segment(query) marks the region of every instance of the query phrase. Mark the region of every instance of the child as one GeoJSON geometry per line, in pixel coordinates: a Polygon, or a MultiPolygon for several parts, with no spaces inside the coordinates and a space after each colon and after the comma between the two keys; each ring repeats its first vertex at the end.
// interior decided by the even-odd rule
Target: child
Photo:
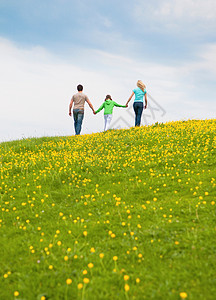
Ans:
{"type": "Polygon", "coordinates": [[[109,95],[107,95],[104,102],[95,113],[96,114],[104,108],[104,120],[105,122],[104,131],[106,131],[110,128],[110,124],[112,119],[112,114],[114,106],[121,107],[126,107],[126,105],[122,105],[118,104],[112,100],[111,96],[109,95]]]}

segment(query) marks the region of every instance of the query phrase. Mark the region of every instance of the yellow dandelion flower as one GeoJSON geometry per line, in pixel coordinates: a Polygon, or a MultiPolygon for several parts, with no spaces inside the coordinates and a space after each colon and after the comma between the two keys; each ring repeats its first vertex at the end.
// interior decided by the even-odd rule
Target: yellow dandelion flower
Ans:
{"type": "Polygon", "coordinates": [[[93,268],[94,264],[93,266],[93,263],[89,263],[88,266],[90,269],[93,268]]]}
{"type": "Polygon", "coordinates": [[[182,299],[186,299],[187,297],[187,293],[183,292],[182,293],[181,291],[180,296],[182,299]]]}
{"type": "Polygon", "coordinates": [[[124,280],[127,281],[128,281],[130,277],[128,276],[130,275],[124,275],[124,280]]]}
{"type": "Polygon", "coordinates": [[[83,281],[85,284],[88,284],[90,280],[88,279],[90,278],[84,278],[83,281]]]}
{"type": "Polygon", "coordinates": [[[83,288],[83,284],[81,283],[80,283],[77,285],[78,289],[82,289],[83,288]]]}
{"type": "Polygon", "coordinates": [[[66,281],[66,284],[69,285],[73,282],[72,281],[69,277],[66,281]]]}
{"type": "Polygon", "coordinates": [[[130,288],[128,284],[125,284],[124,288],[126,292],[128,292],[130,288]]]}

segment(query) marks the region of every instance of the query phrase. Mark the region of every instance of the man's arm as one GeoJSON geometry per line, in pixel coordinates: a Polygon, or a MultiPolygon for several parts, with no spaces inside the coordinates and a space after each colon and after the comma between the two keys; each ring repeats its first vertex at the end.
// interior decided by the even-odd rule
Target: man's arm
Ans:
{"type": "Polygon", "coordinates": [[[72,97],[69,107],[69,116],[71,116],[71,111],[72,107],[74,100],[73,102],[73,98],[72,97]]]}
{"type": "Polygon", "coordinates": [[[87,98],[86,102],[87,102],[90,108],[92,109],[93,113],[95,113],[95,111],[92,104],[88,98],[87,98]]]}

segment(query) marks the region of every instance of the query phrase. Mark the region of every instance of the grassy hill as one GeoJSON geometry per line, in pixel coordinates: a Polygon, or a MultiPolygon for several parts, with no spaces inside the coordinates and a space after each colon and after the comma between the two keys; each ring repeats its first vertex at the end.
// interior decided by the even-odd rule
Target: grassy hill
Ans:
{"type": "Polygon", "coordinates": [[[216,136],[216,120],[195,121],[175,122],[125,130],[112,130],[107,132],[81,136],[29,139],[0,144],[0,165],[1,169],[0,196],[0,300],[21,299],[38,300],[53,299],[195,299],[215,299],[216,289],[216,203],[216,136]]]}

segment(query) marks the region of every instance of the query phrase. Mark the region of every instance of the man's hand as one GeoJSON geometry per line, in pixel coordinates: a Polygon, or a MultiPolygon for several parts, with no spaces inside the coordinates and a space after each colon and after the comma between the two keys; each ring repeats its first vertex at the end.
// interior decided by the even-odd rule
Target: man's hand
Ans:
{"type": "Polygon", "coordinates": [[[72,115],[70,111],[69,114],[70,117],[72,115]]]}
{"type": "Polygon", "coordinates": [[[96,115],[95,109],[94,111],[93,109],[93,114],[96,115]]]}

